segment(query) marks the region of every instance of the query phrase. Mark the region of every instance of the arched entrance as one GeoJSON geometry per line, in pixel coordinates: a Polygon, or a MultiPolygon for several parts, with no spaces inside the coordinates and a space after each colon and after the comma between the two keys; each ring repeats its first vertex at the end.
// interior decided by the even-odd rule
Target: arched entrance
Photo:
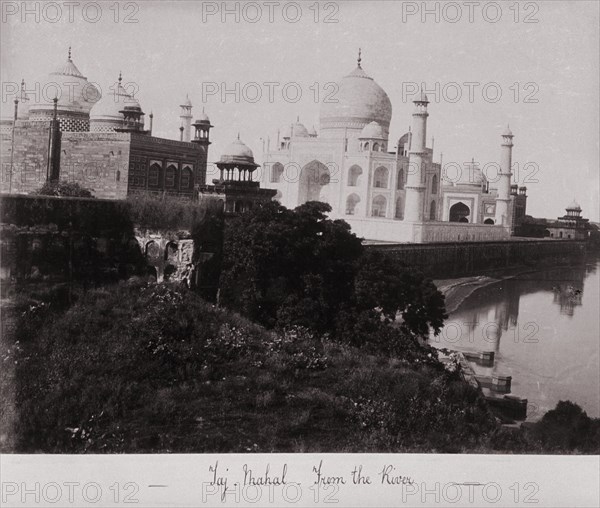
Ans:
{"type": "Polygon", "coordinates": [[[320,201],[327,202],[330,179],[330,173],[328,167],[324,164],[315,160],[306,165],[301,171],[299,182],[299,205],[309,201],[320,201]]]}
{"type": "Polygon", "coordinates": [[[461,202],[459,202],[452,206],[449,211],[449,222],[469,222],[470,210],[468,206],[461,202]]]}
{"type": "Polygon", "coordinates": [[[386,215],[387,201],[385,197],[380,194],[373,199],[372,204],[372,210],[371,217],[385,217],[386,215]]]}
{"type": "Polygon", "coordinates": [[[494,225],[494,220],[489,218],[484,221],[484,224],[490,225],[494,225]]]}

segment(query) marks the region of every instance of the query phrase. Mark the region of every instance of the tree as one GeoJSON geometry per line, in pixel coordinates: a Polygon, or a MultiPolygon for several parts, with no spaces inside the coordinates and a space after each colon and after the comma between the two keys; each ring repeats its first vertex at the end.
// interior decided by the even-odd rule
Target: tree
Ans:
{"type": "Polygon", "coordinates": [[[361,259],[361,263],[355,281],[356,306],[362,310],[378,309],[383,319],[390,323],[401,317],[403,327],[415,335],[427,336],[430,326],[436,334],[440,331],[446,316],[445,311],[444,298],[432,281],[424,277],[422,273],[416,270],[411,270],[400,264],[389,255],[379,251],[367,250],[361,259]]]}
{"type": "Polygon", "coordinates": [[[322,333],[332,333],[342,340],[356,344],[386,342],[392,337],[396,344],[408,344],[412,347],[414,341],[407,337],[428,336],[430,326],[438,333],[445,317],[444,300],[434,284],[420,273],[401,266],[388,255],[365,248],[345,221],[328,219],[329,205],[318,202],[308,202],[292,211],[274,201],[239,216],[226,225],[222,271],[220,281],[221,303],[269,327],[300,325],[322,333]],[[397,325],[397,317],[401,318],[401,332],[390,335],[386,329],[397,325]]]}
{"type": "Polygon", "coordinates": [[[290,324],[300,324],[319,331],[328,331],[333,325],[336,314],[347,299],[351,297],[356,264],[362,253],[361,241],[351,232],[348,224],[343,221],[328,219],[326,214],[332,210],[329,205],[317,202],[309,202],[292,211],[273,201],[233,219],[226,227],[224,250],[223,271],[221,277],[221,303],[234,309],[268,326],[284,326],[290,324]]]}
{"type": "Polygon", "coordinates": [[[70,182],[57,180],[59,181],[48,181],[38,190],[32,193],[38,195],[42,195],[62,197],[75,197],[92,198],[94,197],[91,191],[83,187],[78,182],[70,182]]]}

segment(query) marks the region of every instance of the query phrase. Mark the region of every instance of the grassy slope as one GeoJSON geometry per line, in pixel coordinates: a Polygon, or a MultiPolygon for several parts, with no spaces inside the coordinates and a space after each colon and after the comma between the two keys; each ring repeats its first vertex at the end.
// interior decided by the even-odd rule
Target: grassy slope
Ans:
{"type": "Polygon", "coordinates": [[[238,316],[210,305],[189,291],[171,286],[119,285],[86,292],[66,312],[27,306],[17,336],[22,349],[12,348],[10,361],[17,360],[15,393],[18,410],[17,451],[38,452],[134,452],[363,451],[459,451],[481,445],[481,437],[494,426],[493,420],[476,392],[444,369],[424,351],[423,358],[407,360],[387,357],[315,337],[300,329],[281,333],[267,331],[238,316]]]}

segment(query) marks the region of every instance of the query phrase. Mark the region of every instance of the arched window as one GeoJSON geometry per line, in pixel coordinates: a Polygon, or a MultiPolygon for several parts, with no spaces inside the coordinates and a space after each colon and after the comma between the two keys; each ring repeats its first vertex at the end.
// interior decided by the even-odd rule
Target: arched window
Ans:
{"type": "Polygon", "coordinates": [[[362,174],[362,169],[359,165],[354,165],[349,169],[348,186],[358,186],[360,181],[360,177],[362,174]]]}
{"type": "Polygon", "coordinates": [[[396,200],[395,218],[401,220],[405,219],[404,218],[404,203],[402,197],[398,197],[396,200]]]}
{"type": "Polygon", "coordinates": [[[431,183],[431,193],[433,194],[437,194],[438,190],[438,180],[437,175],[433,175],[431,183]]]}
{"type": "Polygon", "coordinates": [[[461,202],[459,202],[452,206],[449,211],[449,222],[469,222],[468,218],[470,214],[470,210],[468,206],[461,202]]]}
{"type": "Polygon", "coordinates": [[[283,165],[278,162],[273,165],[271,172],[271,183],[279,183],[281,180],[282,174],[283,176],[284,169],[283,165]]]}
{"type": "Polygon", "coordinates": [[[373,151],[380,151],[380,145],[378,143],[374,143],[373,147],[373,151]]]}
{"type": "Polygon", "coordinates": [[[494,220],[490,218],[489,218],[484,221],[484,224],[490,225],[494,225],[494,220]]]}
{"type": "Polygon", "coordinates": [[[356,194],[352,193],[354,194],[349,195],[346,201],[346,214],[349,215],[353,215],[355,214],[357,210],[356,211],[357,206],[360,201],[360,197],[356,194]]]}
{"type": "Polygon", "coordinates": [[[159,186],[160,178],[161,167],[158,163],[154,163],[150,166],[148,174],[148,182],[149,186],[153,186],[155,187],[159,186]]]}
{"type": "Polygon", "coordinates": [[[369,142],[365,142],[363,146],[363,150],[365,151],[369,151],[369,142]]]}
{"type": "Polygon", "coordinates": [[[372,206],[372,211],[371,215],[374,217],[386,217],[387,200],[384,196],[378,195],[373,199],[372,206]]]}
{"type": "Polygon", "coordinates": [[[405,169],[401,168],[398,170],[397,181],[397,190],[403,190],[404,188],[405,183],[404,180],[404,170],[405,169]]]}
{"type": "Polygon", "coordinates": [[[192,169],[188,166],[186,166],[182,169],[181,176],[181,190],[187,190],[193,188],[194,182],[192,169]]]}
{"type": "Polygon", "coordinates": [[[165,245],[164,257],[165,261],[175,262],[177,261],[178,253],[178,244],[175,242],[168,242],[166,246],[165,245]]]}
{"type": "Polygon", "coordinates": [[[166,170],[165,175],[165,187],[170,188],[174,188],[176,187],[177,179],[177,168],[173,165],[169,165],[166,170]]]}
{"type": "Polygon", "coordinates": [[[382,166],[375,169],[374,175],[373,186],[377,188],[388,188],[388,169],[382,166]]]}
{"type": "Polygon", "coordinates": [[[435,221],[436,219],[436,211],[437,213],[436,206],[436,202],[434,201],[432,201],[430,205],[430,217],[429,215],[430,220],[435,221]]]}
{"type": "Polygon", "coordinates": [[[160,258],[160,248],[158,244],[154,241],[152,240],[148,242],[147,242],[145,246],[145,256],[150,259],[160,258]]]}

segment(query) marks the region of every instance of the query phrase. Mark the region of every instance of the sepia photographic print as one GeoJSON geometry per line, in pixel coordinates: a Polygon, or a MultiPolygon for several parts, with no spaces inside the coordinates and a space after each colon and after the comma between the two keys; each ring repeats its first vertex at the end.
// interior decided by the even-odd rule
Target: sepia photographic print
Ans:
{"type": "Polygon", "coordinates": [[[600,28],[600,3],[594,0],[420,1],[387,0],[165,1],[1,1],[0,235],[0,459],[1,507],[74,507],[325,506],[596,507],[600,505],[600,28]]]}

